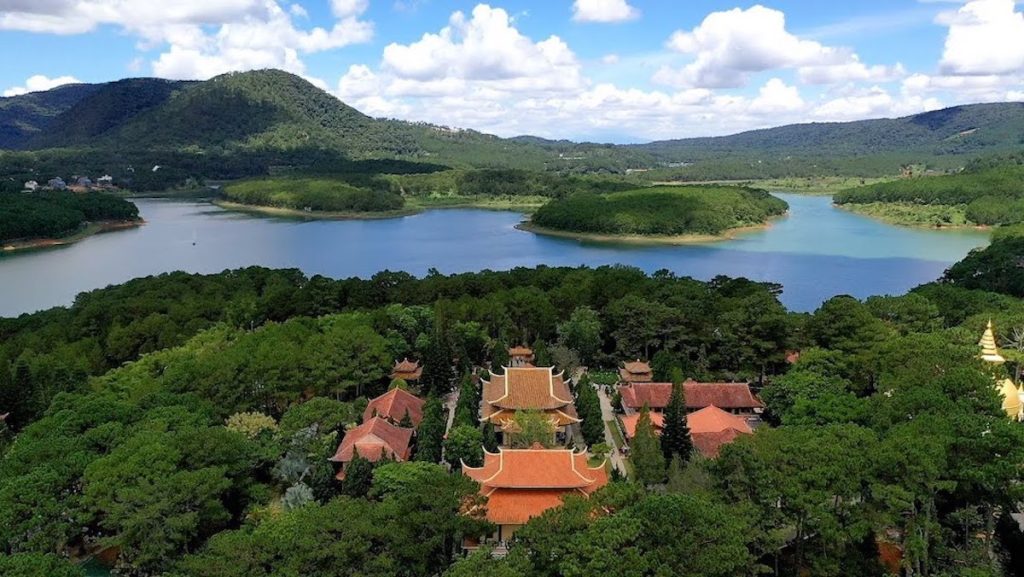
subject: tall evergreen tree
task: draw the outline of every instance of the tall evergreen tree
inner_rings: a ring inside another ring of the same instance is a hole
[[[552,366],[553,362],[551,356],[547,343],[538,337],[533,343],[532,347],[534,354],[534,364],[539,367],[543,367]]]
[[[687,422],[687,417],[685,399],[682,383],[676,382],[673,387],[669,402],[664,412],[664,424],[660,441],[662,452],[667,463],[676,456],[684,462],[688,462],[694,448]]]
[[[493,423],[486,422],[483,427],[483,447],[489,452],[493,453],[497,452],[499,445],[496,429]]]
[[[502,367],[508,366],[510,361],[508,353],[508,344],[504,339],[500,339],[495,341],[491,355],[491,362],[492,370],[497,373],[501,373]]]
[[[423,371],[420,380],[420,387],[424,394],[441,396],[450,392],[452,383],[456,377],[451,346],[446,334],[441,328],[437,328],[431,337],[424,353]]]
[[[461,426],[477,427],[479,424],[479,409],[480,405],[479,386],[475,384],[472,375],[466,375],[463,379],[460,388],[459,398],[455,408],[455,413],[452,427]]]
[[[424,408],[423,419],[420,424],[417,435],[417,445],[415,460],[436,463],[440,462],[442,455],[442,446],[446,425],[446,418],[443,405],[438,398],[431,396],[426,402]]]
[[[353,497],[365,497],[368,493],[371,487],[374,464],[365,458],[359,455],[357,451],[352,459],[345,468],[345,477],[342,483],[341,493]]]
[[[599,397],[588,379],[585,375],[580,381],[577,387],[576,407],[579,416],[582,420],[581,431],[586,443],[591,446],[604,442],[604,426]]]
[[[666,473],[666,462],[660,448],[658,439],[651,421],[649,410],[645,404],[641,411],[634,437],[631,444],[631,458],[637,481],[647,486],[659,484],[664,481]]]
[[[0,413],[10,413],[7,419],[7,424],[11,430],[16,431],[33,419],[33,401],[35,394],[33,379],[30,366],[26,360],[23,358],[18,360],[14,367],[13,372],[9,370],[4,371],[4,375],[0,377]]]

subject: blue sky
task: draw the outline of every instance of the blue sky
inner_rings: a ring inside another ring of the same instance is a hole
[[[0,92],[8,96],[74,81],[101,82],[131,76],[203,79],[231,71],[273,67],[294,72],[369,114],[482,130],[506,136],[529,133],[549,137],[625,142],[728,133],[792,122],[835,121],[909,114],[964,102],[1024,100],[1024,13],[1015,0],[859,0],[855,2],[780,0],[752,3],[712,0],[493,0],[489,2],[413,0],[0,0],[0,48],[6,56],[0,72]]]

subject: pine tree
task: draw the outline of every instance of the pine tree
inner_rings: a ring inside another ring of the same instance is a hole
[[[638,421],[635,434],[631,444],[631,459],[637,479],[641,483],[647,486],[659,484],[664,481],[666,473],[666,462],[660,448],[657,436],[650,418],[649,410],[645,404],[642,410]]]
[[[420,380],[420,386],[423,394],[443,396],[450,392],[452,383],[456,376],[453,361],[451,346],[444,331],[438,328],[432,336],[424,353],[424,361],[423,370]]]
[[[663,455],[666,461],[670,461],[676,456],[684,462],[689,462],[693,449],[693,444],[687,422],[685,399],[682,383],[675,383],[669,401],[664,412],[664,424],[660,442]]]
[[[538,337],[533,344],[532,348],[534,355],[534,364],[539,367],[545,367],[554,365],[546,342]]]
[[[23,358],[18,360],[12,373],[7,371],[5,377],[0,377],[0,413],[10,413],[7,423],[11,430],[17,431],[32,419],[33,405],[32,401],[35,396],[34,384],[30,366],[26,360]]]
[[[342,493],[352,497],[364,497],[368,494],[372,484],[372,480],[374,464],[359,455],[357,451],[352,459],[345,468],[345,477],[342,484]]]
[[[492,357],[491,362],[492,370],[498,373],[501,372],[502,367],[508,366],[510,361],[508,353],[508,345],[506,341],[498,339],[494,344],[491,356]]]
[[[405,413],[399,424],[400,427],[407,428],[415,428],[408,409],[406,409]]]
[[[604,426],[599,397],[585,375],[577,386],[576,406],[578,414],[582,421],[581,426],[581,432],[587,444],[592,446],[605,441]]]
[[[475,384],[471,375],[466,375],[463,379],[460,388],[459,398],[455,410],[453,426],[463,426],[476,427],[480,424],[478,416],[480,404],[479,391],[480,387]]]
[[[430,397],[425,404],[423,418],[420,424],[417,435],[417,445],[415,460],[436,463],[441,462],[443,437],[445,433],[446,423],[443,405],[437,397]]]
[[[483,425],[483,447],[489,452],[494,453],[498,451],[499,444],[496,430],[493,423],[488,422]]]

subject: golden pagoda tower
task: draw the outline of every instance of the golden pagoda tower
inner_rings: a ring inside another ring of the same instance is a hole
[[[1002,407],[1009,418],[1019,421],[1024,421],[1024,388],[1020,389],[1008,377],[1001,380],[997,380],[996,387],[1003,399]],[[994,333],[993,325],[990,319],[978,345],[982,348],[981,356],[982,360],[993,365],[1001,365],[1005,363],[1005,359],[999,352]]]

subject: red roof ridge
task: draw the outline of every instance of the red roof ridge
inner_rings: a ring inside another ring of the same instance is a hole
[[[491,404],[495,404],[503,400],[509,396],[510,392],[509,380],[510,371],[541,371],[546,370],[548,373],[548,390],[550,398],[562,403],[567,404],[573,403],[573,400],[566,400],[557,396],[554,391],[554,378],[559,378],[564,379],[564,370],[555,375],[553,372],[554,366],[544,367],[504,367],[505,375],[497,375],[489,370],[490,374],[494,377],[502,377],[504,380],[504,395],[487,402]],[[483,381],[488,385],[491,381]]]
[[[507,449],[499,447],[498,453],[491,453],[485,450],[485,455],[496,455],[499,460],[499,466],[497,471],[489,477],[477,481],[483,486],[486,486],[504,471],[505,457],[506,453],[512,454],[525,453],[545,453],[550,454],[563,453],[568,456],[571,469],[585,484],[578,487],[572,487],[578,489],[588,486],[596,482],[597,478],[589,478],[579,471],[576,466],[576,457],[588,455],[585,451],[577,453],[571,449],[549,449],[545,448]],[[485,461],[481,467],[464,467],[463,471],[471,470],[474,471],[483,471],[486,467],[486,456]],[[599,470],[603,467],[603,463],[598,467],[588,467],[588,471],[594,471]],[[519,488],[550,488],[543,485],[535,487],[516,487]]]

